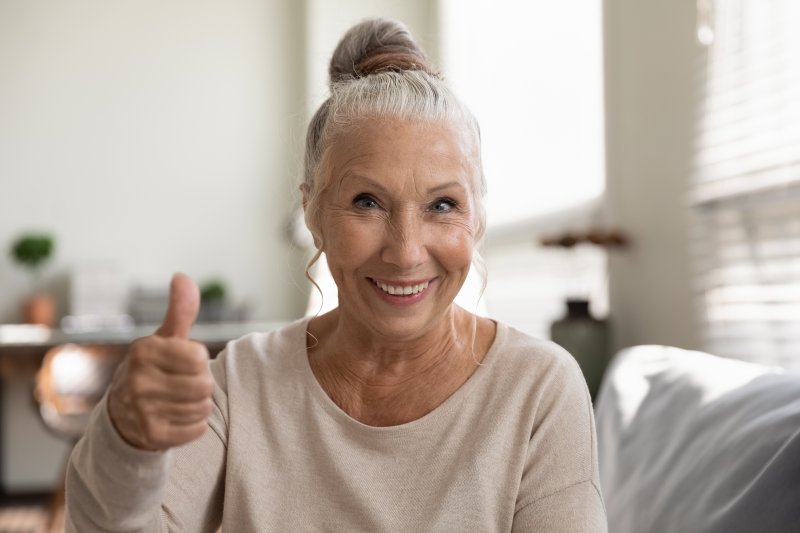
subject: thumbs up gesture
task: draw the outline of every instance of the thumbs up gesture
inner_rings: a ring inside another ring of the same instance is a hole
[[[122,438],[135,447],[148,450],[164,450],[187,443],[200,437],[207,427],[207,419],[211,412],[214,381],[208,366],[209,353],[203,344],[189,340],[189,333],[199,311],[200,300],[198,287],[191,278],[183,274],[175,274],[171,281],[169,306],[162,324],[155,334],[133,342],[125,359],[117,369],[109,389],[108,410],[112,423]]]

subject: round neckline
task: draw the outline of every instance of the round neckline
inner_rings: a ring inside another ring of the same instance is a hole
[[[438,423],[439,419],[457,407],[470,390],[478,386],[481,381],[485,380],[501,346],[504,342],[507,335],[507,328],[502,323],[494,321],[496,326],[495,335],[480,365],[473,372],[466,381],[438,406],[418,419],[392,426],[373,426],[359,421],[352,417],[343,410],[331,399],[315,377],[310,363],[307,344],[308,324],[313,317],[307,317],[299,323],[298,333],[303,347],[301,369],[306,385],[318,403],[334,420],[356,430],[374,435],[392,436],[397,433],[423,429],[432,424]]]

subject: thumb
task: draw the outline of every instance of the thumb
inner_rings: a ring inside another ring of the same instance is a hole
[[[200,303],[200,296],[197,284],[187,274],[175,273],[172,278],[170,286],[169,303],[164,319],[160,328],[156,331],[156,335],[164,337],[177,337],[188,339],[191,328],[198,315]]]

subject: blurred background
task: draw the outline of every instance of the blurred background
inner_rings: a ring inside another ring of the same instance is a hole
[[[607,358],[619,348],[644,343],[667,344],[791,367],[800,366],[800,102],[800,43],[788,29],[800,21],[799,9],[789,1],[604,0],[547,2],[427,0],[261,0],[195,1],[1,0],[0,9],[0,305],[0,371],[0,487],[4,496],[45,493],[57,486],[69,442],[46,431],[31,395],[35,372],[19,371],[21,357],[42,360],[19,347],[52,344],[54,339],[113,331],[122,340],[160,320],[171,273],[184,270],[204,288],[204,323],[232,326],[213,338],[297,319],[318,305],[303,272],[310,252],[297,225],[303,139],[309,117],[327,95],[327,60],[345,29],[367,16],[384,16],[404,21],[481,123],[487,180],[489,227],[483,253],[489,276],[485,293],[475,277],[460,298],[462,304],[536,335],[555,338],[575,353],[590,380],[598,380]],[[24,314],[23,305],[37,294],[49,294],[52,308],[40,319]],[[53,328],[11,328],[25,322],[45,323]]]

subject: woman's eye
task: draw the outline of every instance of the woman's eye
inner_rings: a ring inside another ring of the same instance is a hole
[[[379,207],[379,205],[375,199],[370,196],[366,195],[357,195],[353,201],[353,205],[359,208],[366,209],[373,209]]]
[[[450,199],[444,198],[435,201],[431,206],[431,210],[435,212],[442,213],[446,213],[452,211],[456,206],[456,202]]]

